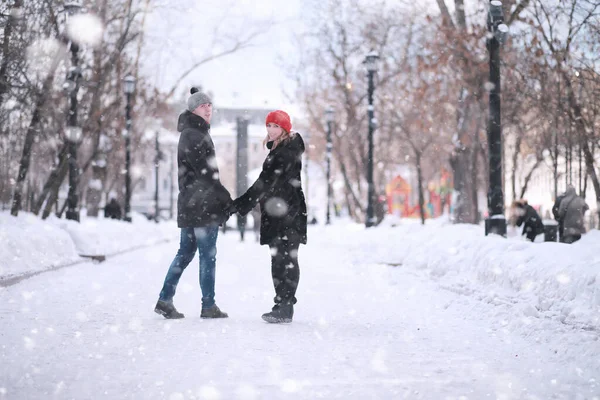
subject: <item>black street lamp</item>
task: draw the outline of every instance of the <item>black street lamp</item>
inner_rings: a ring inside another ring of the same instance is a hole
[[[236,117],[237,130],[236,163],[236,193],[238,197],[245,193],[248,188],[248,135],[249,117]],[[244,241],[247,219],[246,215],[242,215],[238,214],[237,219],[237,223],[241,241]]]
[[[77,126],[77,109],[78,103],[77,96],[79,88],[79,79],[81,76],[78,57],[79,45],[69,38],[68,46],[71,53],[71,66],[68,71],[64,88],[69,97],[69,112],[67,118],[65,133],[65,137],[68,146],[69,184],[67,204],[66,218],[70,220],[79,221],[80,217],[78,206],[78,196],[77,192],[79,177],[79,170],[77,160],[77,148],[82,136],[82,132],[81,128]],[[74,16],[81,11],[82,7],[78,1],[69,1],[64,4],[67,25],[70,17]]]
[[[125,194],[124,221],[131,222],[131,207],[130,203],[131,199],[131,178],[130,174],[131,158],[130,151],[131,153],[131,124],[132,126],[131,117],[131,99],[135,89],[135,78],[130,75],[124,78],[124,91],[126,95],[126,120],[125,143],[126,152],[125,167]]]
[[[373,51],[367,55],[364,62],[368,73],[368,127],[369,131],[368,142],[368,168],[367,172],[368,190],[368,197],[366,221],[366,227],[368,228],[375,225],[374,210],[374,194],[373,171],[374,156],[373,141],[373,134],[376,122],[374,115],[373,99],[374,89],[374,74],[377,72],[379,55]]]
[[[500,69],[500,46],[505,43],[509,28],[504,23],[503,9],[501,1],[493,0],[490,4],[487,21],[488,32],[487,46],[489,53],[489,66],[490,70],[488,87],[489,91],[489,114],[487,130],[489,153],[489,175],[488,206],[489,216],[485,224],[485,234],[497,234],[505,237],[507,233],[507,226],[504,211],[504,199],[502,183],[502,138],[501,115],[501,99],[500,94],[501,90]]]
[[[159,221],[159,215],[160,211],[159,202],[159,188],[160,184],[159,175],[159,168],[160,162],[164,159],[163,154],[160,148],[159,136],[159,132],[157,130],[155,137],[155,191],[154,198],[155,208],[154,219],[157,224]]]
[[[170,193],[169,214],[169,218],[173,220],[174,214],[174,193],[175,181],[174,177],[176,173],[175,170],[175,166],[177,162],[177,149],[173,149],[171,154],[170,167]]]
[[[326,150],[327,164],[327,178],[326,176],[327,184],[327,198],[326,219],[326,223],[328,226],[331,222],[330,218],[331,198],[332,194],[331,181],[331,163],[332,141],[332,127],[334,120],[334,112],[333,107],[329,106],[325,113],[326,120],[327,124],[327,146]]]

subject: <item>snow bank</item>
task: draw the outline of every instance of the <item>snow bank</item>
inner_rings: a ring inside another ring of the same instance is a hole
[[[51,217],[43,221],[33,214],[21,212],[17,218],[3,211],[0,215],[0,280],[40,271],[82,260],[80,255],[110,255],[120,252],[169,240],[178,240],[179,231],[174,221],[156,223],[148,220],[142,215],[133,213],[133,223],[103,218],[91,218],[83,217],[80,223],[68,220]]]
[[[80,259],[69,233],[52,224],[43,221],[33,214],[22,213],[17,217],[11,216],[9,212],[0,212],[0,278],[8,278],[30,272],[43,270],[76,261]]]
[[[357,226],[353,229],[347,225],[332,233],[331,240],[354,250],[357,259],[371,257],[377,263],[403,268],[416,268],[439,282],[444,288],[459,293],[477,297],[481,300],[515,307],[515,315],[520,322],[527,325],[531,318],[548,318],[557,319],[566,324],[588,330],[600,330],[600,231],[592,230],[579,241],[571,245],[559,243],[530,243],[518,236],[507,239],[496,236],[485,237],[483,226],[456,225],[440,220],[428,221],[425,227],[405,220],[397,227],[382,226],[364,231],[362,227]],[[354,230],[356,234],[348,235]]]
[[[79,253],[83,255],[108,255],[143,246],[151,245],[166,240],[179,240],[179,230],[174,221],[170,221],[158,223],[149,220],[141,214],[132,213],[132,224],[123,221],[103,218],[83,218],[80,223],[68,220],[53,217],[48,219],[49,223],[69,233]]]

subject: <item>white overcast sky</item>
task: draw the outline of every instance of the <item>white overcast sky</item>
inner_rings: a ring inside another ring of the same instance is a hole
[[[146,45],[143,62],[143,71],[161,90],[166,90],[172,86],[177,77],[197,60],[213,51],[218,52],[219,48],[212,45],[215,27],[219,25],[220,37],[226,34],[244,34],[257,29],[265,29],[266,33],[256,38],[254,46],[206,64],[187,77],[177,92],[179,96],[193,84],[202,84],[205,90],[214,92],[214,102],[217,107],[236,106],[248,107],[289,108],[293,106],[283,92],[293,93],[293,82],[287,76],[281,65],[281,59],[294,60],[293,36],[304,29],[302,16],[306,11],[306,0],[221,0],[199,1],[161,0],[161,5],[150,13],[146,22]]]
[[[225,34],[242,34],[258,29],[265,29],[266,33],[257,38],[254,46],[202,66],[184,80],[177,93],[179,97],[193,84],[202,84],[204,89],[213,92],[215,105],[220,108],[229,106],[279,108],[293,112],[299,111],[299,105],[285,95],[293,95],[294,84],[282,67],[282,59],[293,65],[298,51],[294,44],[294,37],[307,30],[311,20],[315,21],[315,6],[320,0],[154,0],[158,5],[148,16],[145,26],[146,40],[143,62],[143,71],[161,90],[168,90],[180,74],[201,57],[220,50],[212,45],[215,26],[219,27],[221,37]],[[418,6],[430,10],[438,10],[434,0],[420,0]],[[416,5],[408,0],[389,0],[388,4],[397,3]],[[369,6],[373,0],[364,0]]]

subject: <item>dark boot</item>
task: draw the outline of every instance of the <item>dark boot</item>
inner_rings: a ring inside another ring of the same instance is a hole
[[[262,317],[263,320],[269,323],[291,323],[292,321],[294,312],[292,304],[276,304],[273,308],[271,312],[263,314]]]
[[[168,302],[160,300],[158,300],[154,310],[156,313],[161,315],[167,319],[177,319],[184,318],[184,314],[177,311],[172,302]]]
[[[228,318],[228,314],[224,312],[221,311],[218,306],[214,305],[211,307],[206,309],[202,309],[200,317],[209,319],[210,318]]]

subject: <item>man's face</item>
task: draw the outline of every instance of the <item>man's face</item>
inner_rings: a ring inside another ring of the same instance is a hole
[[[195,114],[203,118],[206,122],[210,124],[211,119],[212,115],[212,104],[210,103],[206,103],[198,106],[193,112]]]

